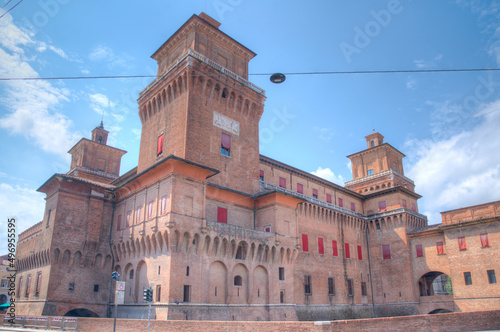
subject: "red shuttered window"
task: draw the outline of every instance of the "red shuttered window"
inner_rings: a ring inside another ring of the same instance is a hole
[[[148,203],[147,217],[149,221],[149,219],[152,219],[153,215],[153,208],[154,202],[152,201]]]
[[[121,229],[121,220],[122,216],[120,215],[119,214],[117,221],[117,231],[120,231]]]
[[[464,236],[460,236],[462,237],[458,237],[458,245],[460,250],[465,250],[467,249],[466,245],[466,241]]]
[[[383,257],[384,260],[392,259],[391,258],[390,245],[382,245]]]
[[[406,201],[404,198],[402,201],[403,207],[405,207],[406,209],[407,205]]]
[[[260,180],[263,181],[264,181],[264,171],[262,170],[260,170]]]
[[[423,252],[422,245],[416,245],[416,256],[419,257],[423,257]]]
[[[340,198],[338,200],[338,205],[339,207],[343,207],[343,200],[344,199]]]
[[[308,236],[306,234],[302,234],[302,247],[304,252],[308,252]]]
[[[126,227],[130,227],[130,221],[132,213],[132,211],[128,211],[126,217]]]
[[[353,211],[357,210],[355,208],[355,203],[351,203],[351,211],[355,212]]]
[[[163,215],[167,213],[167,197],[169,196],[163,196],[161,199],[161,215]]]
[[[338,253],[337,242],[338,241],[334,240],[332,241],[333,255],[334,256],[338,256]]]
[[[228,156],[230,156],[231,144],[231,137],[228,135],[224,133],[221,133],[221,154]]]
[[[279,186],[283,188],[286,188],[286,179],[281,177],[279,179]]]
[[[317,189],[313,189],[313,198],[316,198],[317,200],[318,196],[318,190]]]
[[[386,203],[387,202],[383,201],[378,203],[379,207],[379,212],[383,212],[386,211]]]
[[[349,244],[347,243],[345,243],[345,258],[350,258],[350,251]]]
[[[163,134],[158,137],[157,148],[157,156],[158,156],[163,153],[163,148],[164,134]]]
[[[444,253],[444,249],[443,242],[438,242],[436,243],[437,253],[439,255],[443,255]]]
[[[324,254],[324,247],[323,238],[318,238],[318,248],[319,254]]]
[[[412,205],[412,211],[416,212],[416,206],[413,202]]]
[[[299,183],[297,185],[297,192],[303,194],[303,185]]]
[[[480,234],[481,247],[483,248],[488,247],[490,246],[488,238],[488,234],[486,233],[482,234]]]
[[[223,223],[227,223],[227,209],[219,207],[218,206],[217,221],[218,222]]]
[[[359,245],[357,246],[358,260],[362,260],[362,247]]]
[[[328,203],[332,203],[332,199],[331,194],[327,194],[326,197],[327,204]]]

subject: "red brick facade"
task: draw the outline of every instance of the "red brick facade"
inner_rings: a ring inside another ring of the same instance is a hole
[[[106,145],[107,134],[102,125],[94,129],[91,140],[83,139],[71,149],[72,159],[71,170],[66,174],[56,174],[38,189],[48,195],[44,221],[21,234],[18,250],[18,280],[22,278],[17,306],[20,314],[107,316],[114,298],[114,286],[109,276],[116,270],[125,283],[124,304],[118,309],[121,318],[143,318],[147,313],[142,291],[152,285],[154,316],[158,319],[195,320],[324,320],[409,315],[441,310],[462,311],[499,308],[500,292],[489,271],[498,274],[499,203],[443,214],[443,225],[429,227],[425,216],[419,213],[414,183],[403,174],[403,154],[384,141],[380,133],[367,135],[367,149],[349,156],[353,166],[353,179],[343,187],[259,154],[259,120],[264,110],[265,92],[248,81],[248,64],[254,53],[218,29],[220,24],[204,14],[193,16],[152,55],[158,63],[158,76],[139,96],[139,113],[142,129],[138,167],[118,177],[121,156],[126,152]],[[42,275],[41,292],[25,294],[40,272]],[[446,292],[445,275],[453,279],[453,295]],[[489,247],[478,247],[479,237],[488,233]],[[472,273],[472,285],[463,286],[464,272]],[[466,250],[459,250],[457,237],[464,237]],[[434,250],[437,242],[443,242],[444,255]]]

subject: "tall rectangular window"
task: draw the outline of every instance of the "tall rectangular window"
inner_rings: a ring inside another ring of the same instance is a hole
[[[444,253],[444,249],[443,242],[437,242],[436,244],[437,254],[439,255],[443,255]]]
[[[161,302],[161,285],[156,285],[156,302]]]
[[[21,276],[19,279],[17,294],[17,297],[20,297],[22,288],[23,281],[23,277]]]
[[[51,210],[50,208],[47,214],[47,218],[46,227],[49,227],[50,223],[51,214]]]
[[[230,156],[231,142],[231,137],[228,135],[224,133],[221,133],[221,154],[223,155]]]
[[[406,201],[404,198],[402,201],[403,208],[404,206],[406,209],[407,205]]]
[[[279,186],[283,188],[286,188],[286,179],[282,177],[279,177]]]
[[[217,222],[222,223],[227,223],[227,209],[219,207],[218,206],[217,221]]]
[[[138,206],[140,207],[137,207],[136,212],[136,222],[138,225],[141,221],[142,223],[142,206]]]
[[[335,295],[335,291],[334,278],[332,277],[328,277],[328,295],[332,296]]]
[[[465,250],[467,249],[466,244],[465,236],[462,236],[458,237],[458,245],[460,250]]]
[[[312,294],[311,277],[310,275],[304,275],[304,292],[307,296],[308,295]]]
[[[345,243],[345,258],[350,258],[350,250],[349,243]]]
[[[489,284],[495,284],[497,283],[496,278],[495,271],[493,270],[487,270],[487,272],[488,280]]]
[[[148,220],[152,219],[153,217],[153,207],[154,203],[155,202],[151,201],[148,203],[147,216]]]
[[[423,257],[423,250],[422,245],[416,245],[416,257]]]
[[[416,212],[416,207],[415,203],[412,203],[412,211]]]
[[[386,260],[391,259],[390,245],[382,245],[383,259]]]
[[[357,246],[358,260],[362,260],[362,247],[359,245]]]
[[[465,285],[472,285],[472,281],[471,272],[464,272],[464,277]]]
[[[386,202],[384,201],[382,201],[378,203],[379,208],[379,212],[383,212],[386,211]]]
[[[25,297],[28,297],[30,293],[31,280],[31,276],[29,275],[27,279],[27,283],[25,293]]]
[[[368,171],[367,169],[367,176],[375,174],[373,172],[373,169],[369,169]]]
[[[163,215],[167,213],[167,196],[163,196],[161,199],[161,215]]]
[[[353,280],[351,279],[347,279],[347,292],[349,297],[353,297],[354,296],[353,285]]]
[[[40,271],[37,275],[36,288],[35,292],[35,296],[39,296],[40,291],[41,287],[42,275]]]
[[[130,227],[130,222],[132,211],[128,210],[130,211],[127,211],[126,220],[126,226],[127,228]]]
[[[317,189],[313,189],[313,198],[318,199],[318,190]]]
[[[280,303],[285,303],[285,290],[280,290]]]
[[[338,256],[338,253],[337,242],[338,241],[334,240],[332,241],[333,255],[334,256]]]
[[[487,233],[482,233],[484,234],[480,234],[481,247],[483,248],[488,247],[490,246],[489,242],[488,235]]]
[[[279,267],[279,279],[280,281],[284,281],[285,279],[285,271],[283,267]]]
[[[356,208],[355,207],[355,203],[351,203],[351,211],[355,212]]]
[[[120,231],[121,229],[121,220],[122,216],[120,214],[117,219],[117,231]]]
[[[163,151],[163,144],[164,138],[164,134],[162,134],[158,137],[157,144],[157,156],[161,155]]]
[[[260,170],[260,181],[264,181],[264,171],[262,170]]]
[[[318,250],[319,254],[324,254],[324,247],[323,238],[318,238]]]
[[[338,198],[338,205],[339,207],[343,207],[343,199],[342,198]]]
[[[303,185],[299,183],[297,183],[297,192],[303,194]]]
[[[327,203],[332,203],[332,199],[331,194],[326,194],[326,197]]]
[[[304,234],[302,234],[302,246],[303,252],[308,252],[308,235]]]
[[[363,296],[367,296],[367,291],[366,282],[361,282],[361,295]]]
[[[191,286],[187,285],[184,285],[184,291],[183,298],[183,302],[191,302],[190,294],[190,290]]]

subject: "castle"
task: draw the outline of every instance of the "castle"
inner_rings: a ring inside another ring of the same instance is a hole
[[[120,161],[125,151],[107,145],[108,132],[102,124],[93,130],[91,139],[82,138],[69,152],[73,158],[67,174],[54,174],[38,190],[46,194],[46,208],[43,220],[20,235],[17,254],[16,309],[18,314],[41,315],[108,316],[114,302],[114,284],[110,274],[116,270],[125,284],[123,304],[119,306],[119,317],[147,318],[147,307],[142,290],[153,287],[153,315],[158,319],[233,320],[324,320],[496,309],[500,309],[500,287],[496,280],[500,264],[500,201],[444,212],[442,224],[428,226],[427,218],[418,212],[418,195],[413,181],[404,175],[402,153],[386,142],[380,133],[374,132],[366,136],[366,149],[348,156],[351,161],[353,178],[342,187],[278,161],[259,154],[259,121],[264,111],[265,91],[248,81],[248,63],[256,54],[218,29],[221,24],[203,13],[191,17],[152,56],[158,63],[158,77],[140,93],[138,101],[142,129],[138,166],[120,176]]]

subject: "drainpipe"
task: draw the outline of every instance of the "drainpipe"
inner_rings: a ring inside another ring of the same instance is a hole
[[[372,296],[372,307],[374,318],[378,317],[377,316],[375,311],[375,307],[373,289],[373,277],[371,269],[371,265],[370,254],[368,236],[369,232],[368,231],[369,229],[368,224],[365,230],[366,243],[367,247],[367,254],[369,266],[370,276],[371,298]]]
[[[115,206],[114,201],[114,194],[112,194],[111,200],[112,210],[110,228],[109,240],[108,242],[110,249],[112,258],[111,267],[111,271],[109,275],[110,279],[114,268],[114,260],[115,262],[114,253],[112,247],[112,242],[111,244],[112,236],[113,225],[114,215]],[[112,296],[112,281],[111,279],[110,286],[109,294],[108,307],[108,313],[112,312],[111,311],[110,303]],[[116,302],[115,300],[115,304],[116,306]]]

